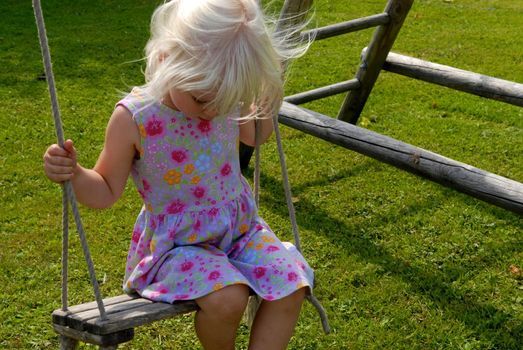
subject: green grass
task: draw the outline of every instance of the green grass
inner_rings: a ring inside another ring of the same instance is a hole
[[[284,142],[305,255],[316,270],[318,285],[315,292],[329,313],[333,334],[323,336],[317,315],[311,305],[305,305],[289,349],[520,349],[523,342],[523,275],[511,272],[510,266],[523,267],[523,217],[283,126]],[[40,159],[47,145],[55,141],[46,83],[37,79],[43,70],[30,1],[4,0],[0,5],[0,90],[1,152],[0,201],[0,349],[56,349],[58,345],[49,314],[60,305],[61,196],[59,187],[45,180]],[[43,3],[66,136],[75,140],[82,164],[93,165],[102,145],[105,125],[120,92],[142,82],[140,57],[147,38],[148,23],[155,1],[62,1],[50,0]],[[360,119],[362,126],[523,183],[523,109],[383,72],[379,78]],[[392,51],[522,83],[523,5],[520,0],[416,0]],[[122,199],[109,211],[81,210],[104,296],[121,294],[120,286],[132,225],[141,203],[130,183]],[[294,63],[286,93],[291,94],[354,77],[360,52],[370,42],[372,29],[314,43],[308,54]],[[291,238],[275,144],[273,140],[263,148],[261,213],[283,239]],[[137,329],[135,339],[121,349],[199,349],[189,315]],[[382,12],[386,1],[317,1],[313,25],[322,25]],[[70,304],[94,299],[78,239],[73,231],[70,255]],[[344,96],[337,96],[305,105],[326,115],[335,116]],[[237,348],[246,349],[248,330],[242,325]]]

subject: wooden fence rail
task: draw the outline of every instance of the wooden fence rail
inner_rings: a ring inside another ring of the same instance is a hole
[[[390,52],[384,62],[383,69],[395,73],[428,82],[448,87],[476,95],[501,101],[511,104],[523,107],[523,84],[513,82],[484,75],[439,64],[434,63],[411,57]]]
[[[304,40],[312,36],[316,40],[326,39],[327,38],[373,27],[389,23],[390,18],[387,12],[374,15],[359,18],[322,27],[302,32],[301,36]]]
[[[425,150],[394,139],[321,114],[313,111],[284,102],[278,118],[281,123],[330,142],[360,153],[465,193],[482,200],[523,215],[523,184],[488,172]]]
[[[338,83],[296,94],[292,95],[286,96],[284,100],[290,103],[295,104],[301,104],[330,96],[351,90],[359,88],[360,84],[357,79],[353,79]]]

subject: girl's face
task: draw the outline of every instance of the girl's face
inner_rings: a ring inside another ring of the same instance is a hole
[[[214,98],[213,94],[206,92],[194,91],[190,92],[186,92],[175,89],[171,89],[164,100],[165,104],[182,112],[190,118],[198,118],[208,120],[215,118],[218,114],[216,108],[206,106]]]

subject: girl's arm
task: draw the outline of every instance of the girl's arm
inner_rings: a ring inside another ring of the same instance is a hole
[[[140,139],[139,133],[130,112],[123,107],[119,106],[114,111],[107,126],[104,147],[93,169],[84,168],[76,162],[76,152],[70,139],[65,144],[65,150],[56,145],[49,147],[44,157],[44,167],[46,174],[52,181],[59,182],[71,180],[77,198],[80,203],[93,208],[105,208],[114,204],[123,192]]]
[[[255,145],[255,120],[249,120],[245,122],[240,122],[240,141],[246,145],[254,147]],[[259,143],[262,144],[269,138],[273,131],[273,121],[271,116],[266,115],[259,119],[258,120],[258,127],[261,128],[260,137]],[[251,112],[255,110],[254,104],[251,108]]]

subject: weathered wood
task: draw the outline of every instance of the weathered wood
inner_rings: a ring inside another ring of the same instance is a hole
[[[361,84],[360,89],[350,91],[342,105],[338,114],[338,119],[356,124],[360,114],[377,79],[387,56],[392,46],[411,7],[413,0],[389,0],[384,12],[388,14],[390,18],[389,24],[381,25],[376,29],[366,54],[363,58],[356,75]]]
[[[484,97],[501,101],[518,106],[523,106],[523,84],[513,82],[484,75],[456,68],[390,52],[383,66],[385,70],[413,78],[440,85]]]
[[[283,5],[280,11],[280,15],[278,20],[276,32],[290,26],[294,26],[304,21],[313,2],[313,0],[285,0]]]
[[[132,340],[134,336],[134,329],[128,329],[105,335],[99,335],[77,330],[69,327],[53,324],[53,327],[56,332],[61,335],[61,339],[68,339],[71,343],[69,344],[78,344],[78,340],[83,342],[101,346],[112,346],[126,342]],[[61,350],[71,350],[75,349],[74,347],[72,348],[61,348]]]
[[[117,314],[123,312],[127,312],[134,309],[149,305],[153,303],[153,301],[147,299],[141,298],[137,298],[135,299],[120,303],[106,306],[107,315],[111,314],[113,317]],[[84,325],[87,321],[99,319],[99,313],[97,309],[89,310],[78,312],[68,315],[68,319],[67,324],[68,326],[79,330],[83,329],[87,330]]]
[[[135,308],[109,315],[107,320],[95,319],[88,319],[84,326],[89,331],[95,333],[106,334],[127,328],[135,327],[154,322],[160,320],[191,312],[198,310],[197,304],[193,301],[189,301],[185,302],[179,302],[174,304],[158,303],[154,303]]]
[[[319,40],[365,29],[389,23],[389,15],[386,13],[381,13],[375,15],[359,18],[322,27],[302,32],[301,37],[305,40],[312,37],[315,40]]]
[[[354,89],[359,88],[360,84],[357,79],[352,79],[350,80],[326,86],[300,93],[288,96],[283,99],[289,103],[296,104],[301,104],[334,95]]]
[[[107,320],[100,319],[96,303],[92,302],[71,307],[68,311],[56,310],[53,313],[53,324],[68,327],[77,331],[86,332],[97,335],[104,335],[132,328],[170,317],[197,310],[198,308],[194,301],[186,301],[173,304],[155,302],[135,295],[131,296],[126,295],[110,298],[104,300],[104,305],[106,306]]]
[[[485,171],[402,142],[386,136],[325,116],[313,111],[284,102],[279,115],[280,122],[284,124],[341,146],[363,154],[465,193],[477,198],[519,214],[523,214],[523,184]]]
[[[71,338],[64,335],[60,335],[60,341],[59,339],[60,345],[60,350],[73,350],[77,349],[79,342],[77,339]]]
[[[52,317],[53,323],[65,326],[70,326],[70,322],[68,323],[69,318],[73,315],[84,312],[88,311],[92,311],[97,312],[97,315],[99,315],[97,304],[94,300],[93,302],[90,302],[69,307],[69,310],[64,311],[60,309],[53,311]],[[103,300],[105,306],[110,306],[139,298],[141,297],[137,294],[133,295],[129,295],[126,294],[108,298]]]

